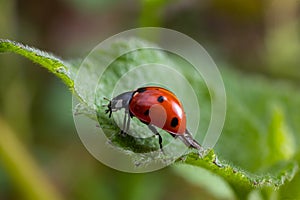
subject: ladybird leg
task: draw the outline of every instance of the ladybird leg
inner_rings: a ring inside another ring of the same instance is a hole
[[[125,110],[125,113],[123,123],[123,127],[121,131],[121,133],[122,135],[126,135],[129,129],[130,125],[130,114],[129,112]]]
[[[162,137],[161,136],[154,126],[149,124],[148,127],[154,134],[154,135],[159,137],[159,143],[160,149],[164,154],[162,143]]]
[[[125,113],[123,121],[123,126],[121,130],[121,135],[125,136],[127,132],[127,126],[126,128],[127,124],[127,120],[128,122],[127,118],[127,114],[125,110]]]
[[[126,111],[125,114],[127,114],[127,120],[126,133],[127,133],[130,127],[130,123],[131,117],[129,111]]]
[[[193,148],[197,149],[199,152],[199,156],[200,154],[201,158],[204,151],[204,148],[195,140],[193,138],[190,132],[186,129],[186,130],[182,138],[184,138],[189,145],[190,146]]]
[[[183,135],[178,135],[174,137],[175,139],[178,138],[187,146],[190,147],[191,145]]]
[[[127,122],[127,114],[125,113],[123,121],[123,126],[121,130],[121,135],[124,136],[126,135],[126,131],[125,130]]]

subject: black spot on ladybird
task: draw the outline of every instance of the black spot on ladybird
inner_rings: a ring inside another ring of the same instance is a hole
[[[139,88],[139,90],[138,88],[136,92],[141,93],[145,92],[146,90],[146,88]]]
[[[173,118],[172,118],[171,122],[171,126],[174,127],[176,127],[178,124],[178,119],[179,118],[175,117]]]
[[[149,114],[149,109],[147,109],[144,113],[145,116],[148,116]]]
[[[161,103],[164,101],[164,97],[163,96],[159,96],[157,99],[158,102]]]

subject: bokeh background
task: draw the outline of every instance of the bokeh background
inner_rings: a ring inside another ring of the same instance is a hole
[[[151,0],[52,0],[26,0],[0,0],[0,38],[15,40],[53,53],[67,59],[83,56],[96,44],[112,35],[128,29],[146,26],[159,26],[174,29],[190,36],[204,46],[220,68],[225,65],[248,75],[261,75],[275,82],[282,81],[297,88],[300,80],[299,56],[300,48],[300,1],[294,0],[285,1],[275,0]],[[218,194],[206,188],[213,186],[203,186],[187,180],[170,168],[146,174],[128,174],[116,171],[103,165],[91,156],[82,144],[76,132],[72,118],[71,95],[66,86],[58,79],[33,63],[16,55],[0,55],[0,114],[2,127],[0,133],[8,125],[16,138],[11,139],[0,137],[1,140],[7,139],[8,146],[20,146],[21,159],[28,155],[32,159],[29,165],[34,165],[41,174],[34,178],[28,170],[28,179],[43,179],[44,185],[65,199],[219,199]],[[26,187],[14,170],[11,163],[7,163],[4,156],[0,161],[0,199],[22,199],[26,197]],[[27,164],[23,163],[25,173]]]

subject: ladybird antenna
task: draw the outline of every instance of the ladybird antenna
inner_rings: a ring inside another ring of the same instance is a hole
[[[112,100],[106,97],[103,97],[104,100],[110,101]]]
[[[103,97],[103,99],[110,102],[111,100],[109,98],[105,97]],[[101,107],[108,107],[106,106],[108,105],[105,104],[101,105]]]

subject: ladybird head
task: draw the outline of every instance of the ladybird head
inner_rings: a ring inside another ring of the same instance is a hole
[[[119,95],[115,97],[111,100],[107,106],[106,114],[109,113],[109,117],[111,117],[113,111],[114,112],[115,112],[123,108],[125,108],[125,110],[128,110],[128,106],[133,94],[133,91],[129,91],[131,92],[126,92]]]

